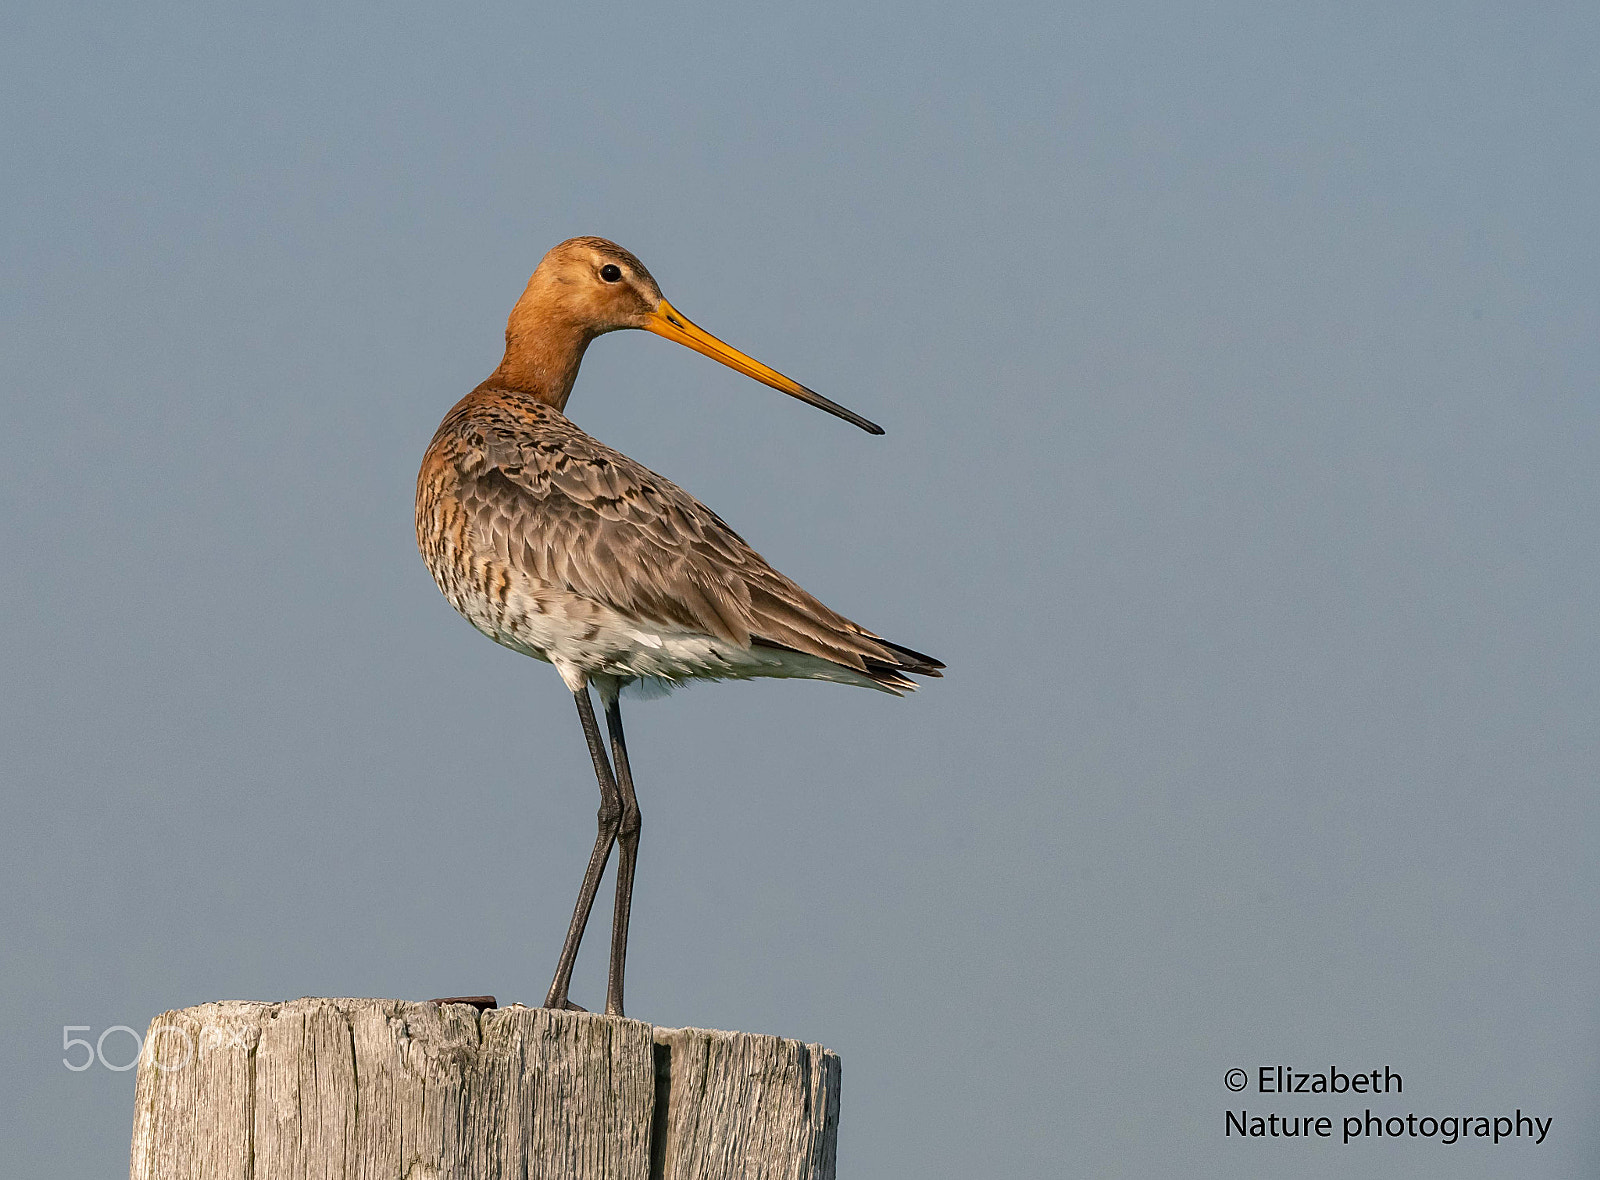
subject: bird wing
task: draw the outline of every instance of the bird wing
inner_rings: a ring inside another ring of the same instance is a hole
[[[791,649],[909,685],[900,670],[936,675],[939,662],[884,640],[833,611],[774,569],[715,513],[668,480],[587,435],[551,407],[529,401],[514,424],[473,417],[457,425],[458,496],[477,539],[506,564],[537,583],[562,587],[632,618],[709,635],[744,646],[754,643]]]

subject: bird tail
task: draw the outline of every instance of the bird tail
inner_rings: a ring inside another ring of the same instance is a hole
[[[874,637],[874,645],[887,650],[890,658],[882,658],[872,654],[863,654],[866,674],[881,687],[895,692],[914,691],[918,686],[908,673],[939,679],[946,665],[935,658],[896,643]]]

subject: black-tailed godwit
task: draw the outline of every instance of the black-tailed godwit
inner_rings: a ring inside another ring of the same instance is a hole
[[[938,677],[940,661],[884,639],[831,610],[773,568],[717,515],[672,483],[584,433],[563,415],[587,345],[600,334],[622,329],[652,330],[877,435],[881,428],[717,340],[675,311],[639,259],[605,239],[582,236],[559,244],[542,259],[507,320],[505,355],[495,372],[447,413],[425,454],[417,483],[416,526],[421,555],[448,601],[479,631],[504,646],[553,664],[575,699],[600,789],[599,830],[545,1006],[565,1008],[578,947],[613,844],[620,846],[606,1012],[621,1016],[628,921],[641,822],[620,718],[619,691],[631,684],[668,688],[692,679],[811,678],[901,693],[916,686],[907,673]],[[610,739],[610,758],[602,741],[589,692],[591,684],[600,695]]]

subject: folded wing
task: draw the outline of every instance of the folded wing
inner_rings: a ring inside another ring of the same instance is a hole
[[[656,625],[704,634],[742,646],[767,646],[805,653],[861,672],[885,689],[915,688],[907,673],[938,677],[944,665],[933,658],[885,640],[836,613],[773,568],[716,514],[666,479],[583,433],[553,409],[536,403],[525,410],[543,417],[538,430],[498,429],[492,421],[458,422],[459,498],[480,544],[492,547],[499,559],[540,585],[558,586],[606,605],[620,614]]]

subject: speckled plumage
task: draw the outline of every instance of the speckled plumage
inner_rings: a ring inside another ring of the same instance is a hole
[[[484,384],[450,410],[428,448],[418,481],[416,523],[420,552],[448,601],[481,632],[505,646],[553,663],[574,691],[593,676],[675,683],[694,678],[806,677],[901,691],[914,687],[906,671],[937,676],[938,662],[888,642],[832,611],[772,567],[716,514],[666,479],[585,434],[561,413],[530,394]]]

